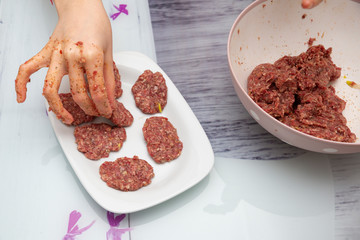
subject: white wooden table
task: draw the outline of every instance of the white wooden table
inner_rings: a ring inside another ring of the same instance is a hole
[[[105,235],[111,229],[125,232],[120,239],[142,240],[147,239],[277,239],[359,239],[360,233],[359,221],[360,215],[359,191],[360,183],[360,155],[328,155],[313,153],[292,147],[278,140],[264,130],[250,117],[237,98],[232,87],[226,59],[226,39],[234,18],[252,1],[248,0],[228,1],[134,0],[103,0],[109,16],[117,12],[112,5],[127,4],[129,15],[121,14],[112,22],[114,39],[114,51],[131,50],[142,52],[158,62],[171,78],[189,103],[208,135],[216,156],[214,168],[208,176],[193,188],[166,202],[146,210],[126,215],[118,227],[111,227],[107,218],[107,212],[96,204],[83,188],[69,164],[56,139],[45,111],[45,106],[41,91],[46,70],[42,70],[34,75],[28,87],[29,93],[25,103],[17,105],[14,88],[14,81],[19,65],[37,52],[47,41],[56,23],[56,9],[46,0],[1,0],[0,5],[0,215],[0,240],[23,239],[61,239],[66,235],[70,213],[75,210],[82,215],[77,224],[81,228],[95,221],[92,226],[74,239],[112,239]]]

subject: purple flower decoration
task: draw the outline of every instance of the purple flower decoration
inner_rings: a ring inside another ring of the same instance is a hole
[[[115,13],[110,16],[114,21],[121,13],[123,13],[127,15],[128,15],[128,10],[126,9],[127,5],[125,4],[121,4],[117,7],[116,5],[113,5],[114,7],[118,12]]]
[[[120,223],[126,216],[125,214],[121,214],[115,217],[115,214],[111,212],[108,211],[107,213],[107,217],[110,227],[110,228],[106,234],[106,236],[107,240],[121,240],[121,236],[128,231],[132,230],[129,228],[121,229],[116,227],[119,227]]]
[[[92,222],[87,226],[83,228],[79,229],[77,223],[81,216],[81,213],[75,210],[70,213],[68,227],[67,233],[64,237],[63,240],[75,240],[75,236],[82,234],[82,233],[88,229],[93,225],[95,221]]]

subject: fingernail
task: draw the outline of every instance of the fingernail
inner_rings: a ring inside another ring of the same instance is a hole
[[[312,8],[314,6],[314,2],[312,1],[302,1],[302,7],[306,9]]]

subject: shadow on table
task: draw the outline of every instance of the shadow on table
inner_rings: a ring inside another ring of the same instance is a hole
[[[160,222],[166,219],[173,221],[180,218],[188,221],[192,219],[215,218],[215,215],[226,215],[233,216],[258,212],[264,213],[276,216],[307,217],[330,213],[334,211],[334,190],[331,169],[327,155],[312,153],[308,153],[302,156],[285,160],[267,161],[233,159],[216,157],[215,166],[209,175],[197,185],[178,196],[159,205],[146,210],[131,214],[131,221],[133,228],[152,222]]]
[[[133,213],[130,214],[131,222],[131,226],[142,224],[156,220],[165,217],[174,213],[178,210],[183,208],[190,204],[195,200],[199,198],[203,191],[205,191],[209,186],[210,176],[204,177],[204,179],[194,186],[186,191],[175,197],[158,205],[145,210]]]
[[[222,190],[220,203],[211,203],[204,207],[204,211],[213,214],[225,214],[235,211],[238,206],[241,202],[248,204],[263,211],[283,216],[301,217],[308,216],[313,216],[334,209],[334,194],[332,174],[328,156],[323,154],[309,153],[304,155],[286,160],[266,161],[227,159],[217,159],[215,166],[216,172],[224,183],[224,187]]]

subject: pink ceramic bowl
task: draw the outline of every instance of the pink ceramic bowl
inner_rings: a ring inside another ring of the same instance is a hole
[[[332,153],[339,154],[360,152],[360,90],[349,87],[345,81],[352,81],[360,83],[360,3],[349,0],[330,0],[324,1],[318,6],[310,10],[301,9],[300,1],[290,0],[258,0],[249,5],[238,17],[233,25],[229,35],[227,51],[229,64],[234,86],[239,98],[251,116],[263,127],[272,134],[288,144],[312,151],[324,153]],[[342,69],[341,77],[333,83],[337,95],[347,102],[346,107],[343,113],[347,120],[347,124],[351,131],[357,135],[356,143],[345,143],[326,140],[308,135],[289,127],[275,119],[259,107],[247,94],[247,78],[256,65],[267,62],[271,63],[285,55],[297,55],[307,50],[309,38],[317,38],[313,45],[322,44],[327,48],[333,47],[332,58],[333,62]]]

